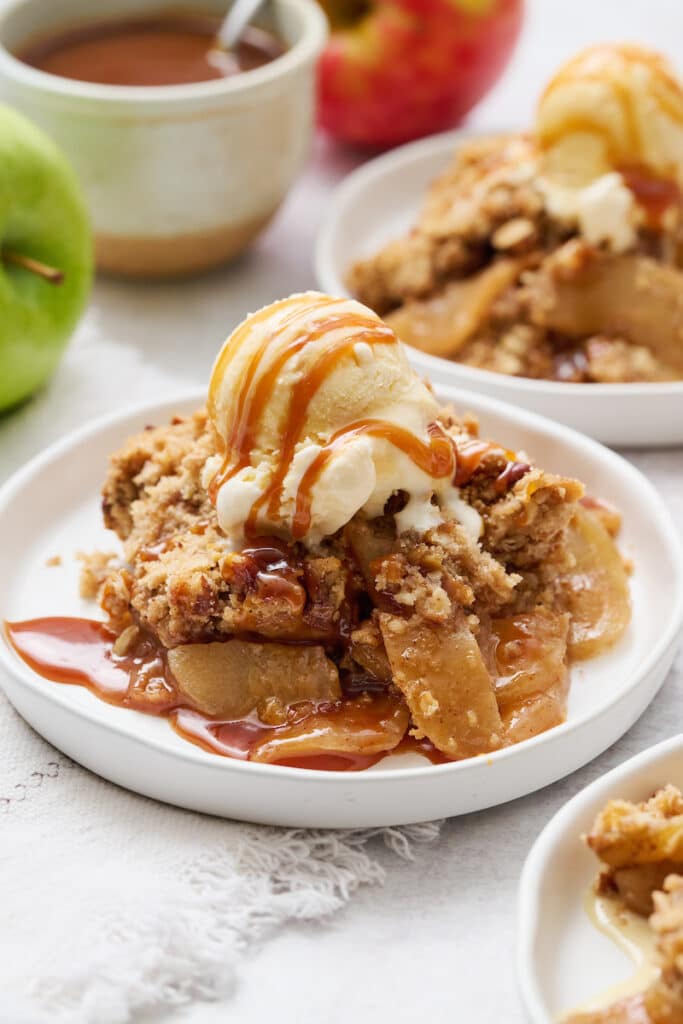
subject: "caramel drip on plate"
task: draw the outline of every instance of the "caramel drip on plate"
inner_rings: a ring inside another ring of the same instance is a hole
[[[296,713],[292,720],[275,726],[264,723],[254,711],[239,719],[217,719],[199,711],[179,689],[167,662],[166,652],[152,636],[142,634],[127,654],[121,657],[115,653],[116,636],[102,623],[87,619],[63,617],[47,617],[5,624],[7,637],[17,654],[38,675],[55,683],[82,686],[107,703],[166,719],[182,738],[212,753],[241,760],[256,760],[258,746],[267,739],[275,749],[271,762],[300,768],[333,771],[358,771],[368,768],[392,752],[388,749],[370,754],[352,750],[326,751],[323,746],[316,752],[314,740],[317,731],[328,724],[343,727],[350,737],[362,737],[364,730],[376,729],[393,714],[399,703],[399,699],[384,688],[365,702],[345,696],[335,701],[301,701],[291,707]],[[297,757],[286,756],[286,741],[293,730],[300,730],[310,722],[310,751]],[[444,763],[447,759],[427,743],[411,748],[409,736],[400,750],[414,749],[433,763]],[[282,742],[283,753],[279,757],[277,748]],[[278,549],[270,549],[275,558]]]
[[[383,420],[369,419],[355,422],[337,432],[322,449],[302,477],[297,496],[293,527],[293,537],[298,539],[305,535],[311,524],[312,491],[333,454],[353,437],[368,436],[383,438],[407,455],[425,473],[435,478],[444,478],[452,475],[455,470],[455,453],[452,441],[437,423],[430,424],[429,431],[431,439],[429,444],[422,442],[411,432],[397,425]]]

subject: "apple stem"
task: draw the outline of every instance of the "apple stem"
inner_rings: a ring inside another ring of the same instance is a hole
[[[62,283],[64,279],[64,273],[59,269],[27,256],[10,249],[3,249],[1,255],[4,262],[9,263],[22,268],[41,277],[51,284],[58,285]]]

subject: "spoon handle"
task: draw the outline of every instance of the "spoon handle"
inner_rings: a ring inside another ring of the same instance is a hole
[[[265,2],[265,0],[235,0],[222,23],[217,35],[218,42],[226,49],[232,49],[239,41],[245,29]]]

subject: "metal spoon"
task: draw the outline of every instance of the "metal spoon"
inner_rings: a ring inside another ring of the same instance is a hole
[[[229,51],[238,43],[244,31],[267,1],[268,0],[235,0],[217,32],[217,42],[223,48]]]

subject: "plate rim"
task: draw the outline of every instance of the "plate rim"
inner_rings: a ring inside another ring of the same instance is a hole
[[[420,163],[437,155],[452,156],[461,141],[511,133],[457,129],[405,144],[375,157],[349,173],[333,192],[324,212],[316,236],[313,255],[313,263],[316,280],[323,291],[353,299],[332,256],[333,242],[346,211],[367,187],[386,176],[398,174],[405,166]],[[512,397],[515,393],[530,391],[534,393],[597,400],[607,396],[635,398],[643,394],[653,398],[683,396],[683,381],[592,383],[589,389],[582,383],[539,380],[531,378],[515,377],[495,371],[466,366],[406,345],[412,363],[421,364],[434,375],[456,373],[463,376],[456,386],[467,387],[467,381],[489,381],[497,387],[509,389]]]
[[[517,889],[516,967],[517,983],[523,1004],[534,1024],[554,1024],[554,1019],[548,1012],[537,980],[533,952],[539,916],[540,889],[545,867],[558,841],[565,835],[568,825],[585,806],[608,799],[616,784],[663,759],[673,752],[683,752],[683,733],[679,733],[642,750],[592,781],[560,807],[550,819],[534,842],[524,862]]]
[[[613,706],[626,698],[654,671],[671,646],[675,644],[683,626],[683,542],[679,536],[670,513],[657,489],[638,469],[611,449],[571,428],[535,413],[519,409],[505,402],[444,383],[437,383],[436,390],[439,398],[464,405],[471,403],[477,411],[502,416],[518,426],[535,429],[550,437],[577,445],[620,473],[629,476],[642,491],[644,501],[649,499],[660,534],[668,545],[674,570],[675,594],[666,630],[660,633],[646,656],[627,677],[628,683],[598,708],[511,747],[448,764],[396,768],[389,772],[354,772],[353,779],[359,785],[391,785],[396,781],[450,775],[455,779],[482,765],[494,766],[516,757],[521,749],[527,751],[553,743],[556,737],[565,737],[607,713]],[[205,389],[194,388],[172,393],[162,399],[131,404],[124,409],[92,419],[58,439],[20,468],[0,488],[0,524],[6,509],[27,484],[49,464],[108,429],[131,420],[173,414],[174,410],[200,408],[205,402]],[[77,716],[168,754],[168,748],[154,737],[134,737],[117,718],[101,715],[101,702],[94,695],[92,708],[74,704],[69,698],[68,687],[45,690],[43,679],[20,660],[1,629],[0,666],[23,686],[49,701],[55,701]],[[173,756],[216,770],[246,772],[248,776],[318,782],[341,786],[347,782],[348,772],[333,772],[251,762],[215,756],[188,742],[185,747],[173,751]],[[1,539],[0,550],[8,540]]]

